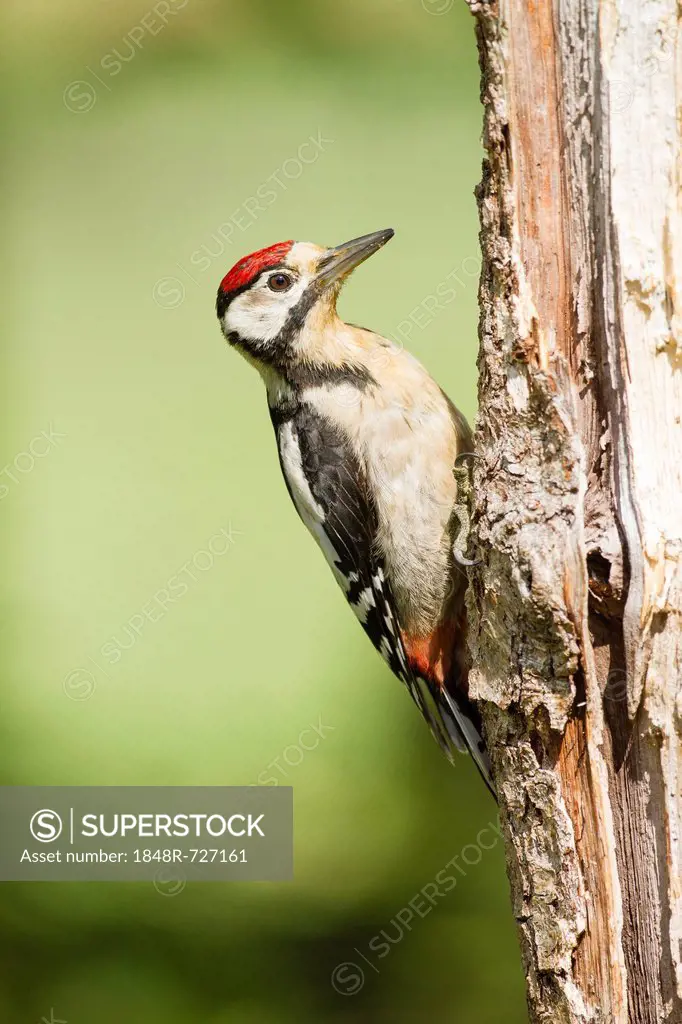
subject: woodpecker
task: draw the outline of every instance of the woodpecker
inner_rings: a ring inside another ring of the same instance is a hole
[[[336,308],[339,291],[352,271],[387,243],[395,232],[387,228],[330,248],[289,240],[264,248],[241,259],[224,277],[218,289],[216,312],[225,338],[258,370],[264,382],[284,480],[298,515],[315,539],[370,640],[408,690],[442,749],[453,760],[455,750],[469,751],[491,792],[495,793],[477,711],[467,698],[468,657],[466,652],[464,594],[468,582],[458,563],[456,544],[458,537],[456,458],[472,448],[468,422],[417,360],[390,340],[341,320]]]

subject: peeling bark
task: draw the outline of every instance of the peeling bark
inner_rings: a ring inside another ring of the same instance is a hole
[[[472,572],[468,599],[472,658],[470,695],[480,701],[500,795],[510,881],[526,973],[530,1014],[533,1022],[682,1024],[682,1003],[682,266],[679,17],[676,0],[467,0],[475,18],[481,65],[485,158],[479,194],[482,252],[479,407],[473,528],[483,565]]]

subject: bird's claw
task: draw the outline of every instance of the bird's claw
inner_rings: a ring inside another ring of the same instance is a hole
[[[481,559],[469,559],[464,556],[454,544],[453,547],[453,557],[458,564],[465,567],[474,567],[482,564],[483,560]]]
[[[483,457],[474,452],[461,452],[456,458],[454,464],[456,469],[465,468],[469,470],[473,467],[467,464],[462,460],[469,459],[480,459]]]
[[[482,458],[476,452],[462,452],[455,458],[455,475],[458,480],[458,502],[454,510],[460,525],[458,537],[452,548],[453,558],[460,566],[468,568],[476,566],[482,563],[482,559],[468,559],[464,553],[468,545],[470,526],[469,499],[471,492],[471,471],[473,467],[473,460]]]

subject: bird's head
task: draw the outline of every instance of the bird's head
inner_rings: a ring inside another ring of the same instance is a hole
[[[239,261],[222,280],[218,292],[216,310],[225,337],[256,362],[278,368],[298,358],[306,359],[306,353],[300,347],[304,328],[323,330],[336,317],[336,299],[342,284],[352,271],[385,244],[394,234],[393,229],[385,229],[352,240],[334,248],[325,249],[310,243],[286,241],[255,252]]]

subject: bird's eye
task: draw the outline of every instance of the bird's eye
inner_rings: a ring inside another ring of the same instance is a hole
[[[268,280],[268,285],[270,289],[276,292],[283,292],[289,289],[292,285],[292,279],[290,275],[279,272],[271,275]]]

